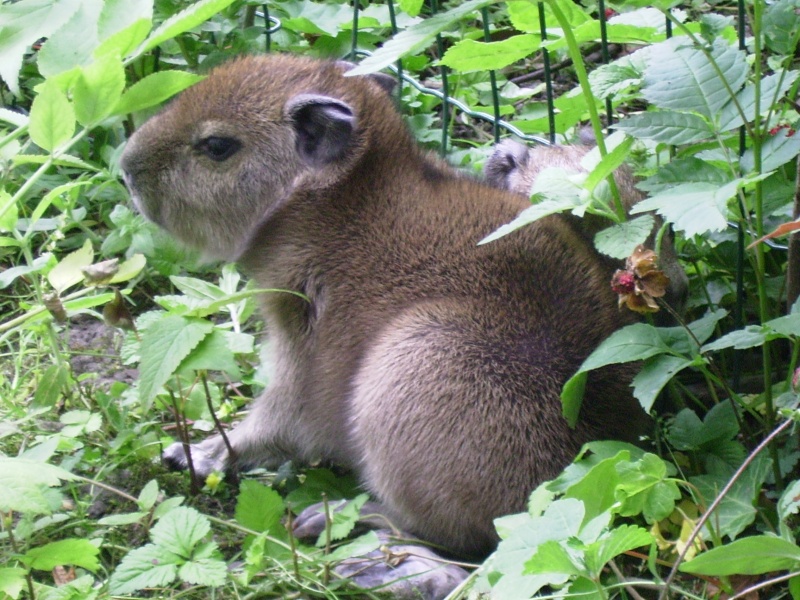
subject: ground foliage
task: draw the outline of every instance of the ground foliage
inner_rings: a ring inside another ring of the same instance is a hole
[[[131,210],[116,168],[127,135],[164,101],[201,78],[210,67],[238,53],[283,50],[321,56],[347,56],[354,41],[369,54],[358,67],[363,73],[402,62],[405,72],[434,86],[447,65],[450,92],[471,107],[492,113],[491,69],[498,69],[499,113],[525,133],[546,134],[548,122],[541,83],[524,86],[525,74],[540,67],[543,48],[558,65],[555,132],[566,141],[588,122],[602,143],[587,159],[590,176],[548,172],[530,208],[483,243],[554,212],[594,213],[610,219],[596,244],[610,256],[627,257],[646,236],[656,212],[677,232],[676,245],[692,284],[684,323],[669,328],[641,322],[611,335],[564,387],[565,415],[577,418],[586,373],[607,364],[640,361],[633,393],[660,423],[647,449],[609,442],[591,443],[559,477],[532,492],[528,512],[499,519],[500,547],[452,597],[523,599],[537,593],[560,597],[800,598],[798,396],[800,305],[795,301],[784,237],[796,229],[797,89],[796,55],[800,26],[798,0],[746,3],[745,44],[740,48],[732,5],[622,2],[605,6],[608,38],[620,52],[606,65],[585,62],[601,36],[598,5],[545,0],[547,40],[541,36],[537,4],[525,1],[449,3],[433,11],[419,0],[400,0],[394,37],[387,4],[362,5],[355,39],[352,7],[343,3],[288,0],[268,5],[283,27],[266,35],[261,5],[231,0],[107,0],[21,0],[0,4],[0,307],[0,558],[0,598],[98,599],[130,594],[164,598],[343,597],[355,593],[330,573],[335,561],[379,547],[374,533],[346,541],[362,498],[338,515],[316,546],[301,545],[286,531],[286,518],[321,498],[356,498],[354,481],[323,469],[254,472],[236,486],[214,475],[201,483],[162,470],[157,459],[164,445],[229,421],[266,383],[257,359],[261,338],[253,315],[256,290],[231,267],[206,267]],[[452,162],[477,170],[492,138],[486,124],[458,113],[449,121]],[[442,101],[404,85],[401,106],[420,142],[434,148],[441,138]],[[627,220],[606,178],[624,160],[636,167],[648,196]],[[91,325],[101,320],[125,333],[92,346]],[[607,100],[618,121],[610,138],[599,136]],[[100,376],[138,366],[138,381]],[[485,32],[481,8],[492,22]]]

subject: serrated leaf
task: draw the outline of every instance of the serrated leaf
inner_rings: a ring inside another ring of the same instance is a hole
[[[158,546],[173,554],[187,559],[191,557],[195,546],[202,541],[210,531],[210,525],[208,519],[193,508],[180,506],[161,517],[150,533],[151,540]]]
[[[353,530],[360,516],[360,510],[368,499],[368,494],[359,494],[356,498],[347,501],[343,508],[334,512],[330,529],[330,535],[332,540],[340,540],[346,538]],[[318,538],[317,545],[321,547],[325,545],[325,533],[323,532]]]
[[[129,281],[135,277],[143,270],[146,265],[146,260],[143,254],[136,253],[119,265],[118,270],[108,283],[113,284]]]
[[[638,139],[651,139],[658,142],[674,145],[680,145],[687,144],[712,137],[713,130],[707,121],[699,115],[691,113],[685,113],[666,110],[658,110],[629,116],[615,124],[615,128],[621,130]]]
[[[800,478],[791,483],[782,494],[778,504],[778,515],[783,520],[787,520],[794,514],[798,513],[800,510]]]
[[[225,562],[221,560],[213,558],[200,558],[181,565],[178,571],[178,575],[181,580],[192,585],[201,585],[213,587],[219,587],[225,583],[227,572],[227,566]]]
[[[208,370],[223,371],[227,373],[234,379],[238,379],[242,376],[229,344],[228,332],[215,329],[208,334],[189,354],[180,364],[177,370]]]
[[[737,93],[737,103],[730,102],[724,106],[716,120],[719,132],[724,132],[741,126],[746,122],[752,122],[755,118],[755,101],[757,88],[760,92],[760,109],[762,114],[767,112],[781,100],[797,78],[798,71],[784,71],[778,74],[774,74],[763,77],[758,86],[754,84],[749,84],[743,89]]]
[[[76,117],[79,123],[87,127],[91,127],[110,115],[115,107],[119,103],[125,84],[125,76],[121,59],[117,56],[109,54],[99,58],[80,72],[73,88],[73,99]]]
[[[52,512],[51,506],[45,494],[44,486],[58,486],[61,480],[71,480],[75,478],[72,474],[58,467],[34,460],[4,457],[0,456],[0,511],[6,513],[15,512],[31,514],[48,514]]]
[[[376,531],[369,531],[369,532],[344,545],[339,547],[328,555],[324,557],[325,561],[336,562],[354,557],[362,557],[371,552],[378,549],[383,543],[378,537]]]
[[[90,266],[93,260],[94,252],[91,241],[87,239],[81,248],[68,254],[48,273],[47,278],[51,286],[60,294],[70,287],[83,281],[84,275],[80,268]]]
[[[569,487],[565,493],[564,498],[572,498],[578,500],[583,504],[585,512],[582,520],[584,524],[605,513],[617,502],[615,491],[619,478],[617,467],[619,463],[630,460],[631,456],[629,451],[623,450],[616,454],[600,461],[593,465],[581,479]]]
[[[796,50],[798,42],[798,31],[800,27],[800,15],[798,11],[800,4],[797,0],[778,0],[766,5],[763,17],[763,31],[767,47],[772,51],[778,54],[789,55],[793,54]]]
[[[702,235],[712,231],[722,231],[727,227],[726,208],[727,201],[735,195],[742,180],[736,180],[721,187],[706,183],[698,183],[680,184],[636,204],[630,212],[634,214],[654,210],[678,230],[685,232],[686,236]]]
[[[762,152],[761,173],[773,170],[787,163],[800,153],[800,135],[794,134],[790,134],[788,129],[782,129],[774,135],[769,136],[762,145],[761,154]],[[744,171],[753,171],[755,168],[753,151],[751,147],[741,156],[740,163]]]
[[[8,123],[18,128],[27,126],[29,122],[29,118],[28,115],[5,108],[0,107],[0,121]]]
[[[717,71],[704,52],[687,44],[686,39],[674,38],[652,48],[649,63],[644,74],[643,96],[651,103],[661,108],[698,113],[711,121],[730,99],[728,87],[735,93],[743,86],[749,71],[745,53],[721,39],[716,39],[711,50],[711,55],[725,80],[720,79]]]
[[[365,59],[355,68],[347,72],[347,76],[365,75],[378,71],[392,64],[404,56],[415,54],[428,47],[434,37],[461,19],[490,4],[495,0],[468,0],[445,12],[437,14],[401,31],[383,44],[381,48],[375,51],[372,56]]]
[[[708,183],[720,187],[732,181],[730,173],[704,160],[694,157],[688,157],[674,160],[660,168],[656,174],[641,182],[636,186],[640,189],[654,194],[671,189],[677,185],[689,183]]]
[[[656,398],[665,385],[680,371],[693,364],[692,360],[682,357],[667,355],[659,355],[648,361],[632,381],[634,397],[639,401],[644,411],[649,413]]]
[[[142,335],[140,351],[141,360],[140,365],[139,393],[141,401],[147,405],[173,374],[181,363],[191,352],[213,329],[213,325],[209,322],[198,319],[167,315],[158,321],[158,325],[149,327]]]
[[[80,7],[65,25],[54,32],[45,42],[37,54],[37,61],[40,73],[48,79],[58,76],[65,77],[68,82],[76,73],[73,69],[88,64],[91,60],[92,54],[98,43],[97,32],[97,24],[102,6],[102,2],[81,2]]]
[[[741,575],[756,575],[775,571],[796,570],[800,567],[800,547],[782,538],[765,536],[761,535],[744,538],[710,550],[681,565],[679,570],[689,573],[716,576]]]
[[[3,3],[0,8],[0,76],[15,95],[19,95],[19,74],[24,54],[34,42],[43,37],[49,37],[66,23],[81,6],[81,0],[24,0],[13,3]]]
[[[80,567],[95,573],[100,567],[97,557],[99,553],[99,548],[87,540],[81,539],[64,539],[30,549],[21,557],[22,561],[32,569],[49,571],[57,566],[66,565],[72,565]]]
[[[273,535],[280,534],[284,531],[281,521],[286,509],[282,498],[276,491],[254,480],[243,480],[240,485],[235,512],[235,517],[238,523],[247,528],[260,532],[269,532]]]
[[[532,34],[520,34],[495,42],[484,42],[468,39],[462,40],[450,47],[439,62],[461,72],[471,72],[483,70],[495,70],[503,68],[530,55],[540,48],[540,37]]]
[[[584,569],[577,559],[573,560],[568,551],[558,541],[549,541],[540,545],[534,555],[524,563],[523,573],[530,575],[542,573],[557,573],[565,575],[580,575],[584,573]]]
[[[70,139],[75,131],[75,115],[73,107],[63,92],[53,82],[45,82],[38,88],[38,93],[32,103],[29,128],[29,134],[34,143],[45,151],[51,153]]]
[[[162,43],[198,26],[233,3],[234,0],[199,0],[165,21],[148,37],[136,51],[132,58],[145,53]]]
[[[633,525],[620,525],[607,533],[599,540],[589,545],[586,550],[586,563],[587,567],[593,575],[598,576],[606,564],[615,557],[630,550],[644,546],[649,546],[653,541],[653,536],[646,529]]]
[[[589,78],[590,86],[594,95],[598,98],[603,99],[622,93],[631,88],[640,86],[642,81],[642,74],[630,65],[617,63],[612,63],[605,65],[601,65],[589,74]]]
[[[204,79],[202,76],[180,71],[160,71],[146,76],[126,90],[113,110],[113,114],[127,114],[136,112],[159,104],[181,91]]]
[[[515,29],[527,33],[540,34],[539,11],[537,4],[528,1],[510,0],[506,5],[510,20]]]
[[[614,225],[597,233],[594,239],[594,244],[597,250],[613,258],[623,259],[631,255],[634,249],[648,238],[654,226],[654,219],[648,215]]]
[[[31,406],[35,408],[52,408],[61,397],[69,380],[69,373],[67,365],[54,364],[47,367],[42,373],[37,384],[35,395]]]
[[[14,600],[18,598],[23,588],[26,588],[26,570],[15,567],[5,567],[0,569],[0,592],[5,594]]]
[[[106,0],[103,5],[97,25],[99,38],[102,42],[95,51],[95,56],[102,56],[106,54],[113,54],[117,56],[125,56],[144,40],[149,32],[151,27],[153,12],[153,3],[149,0]]]
[[[750,348],[762,345],[768,340],[767,332],[763,327],[755,325],[748,325],[744,329],[731,332],[706,345],[701,348],[702,353],[712,352],[728,348],[733,348],[739,350]]]
[[[145,588],[158,588],[167,586],[174,582],[177,575],[178,565],[181,561],[179,557],[153,544],[147,544],[128,553],[122,560],[112,574],[109,581],[109,586],[111,594],[129,594]]]

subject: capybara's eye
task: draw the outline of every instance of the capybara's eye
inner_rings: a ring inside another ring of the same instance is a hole
[[[242,145],[239,141],[233,138],[212,136],[200,140],[197,144],[196,148],[211,159],[215,161],[220,162],[228,159],[240,149]]]

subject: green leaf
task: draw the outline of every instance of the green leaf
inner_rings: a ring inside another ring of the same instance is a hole
[[[800,479],[797,479],[788,486],[784,491],[778,503],[778,514],[781,520],[787,520],[794,514],[798,513],[800,510]]]
[[[714,576],[743,575],[756,575],[778,571],[800,569],[800,548],[795,544],[781,538],[765,536],[761,535],[744,538],[710,550],[681,565],[679,570],[689,573]]]
[[[445,12],[437,14],[401,31],[386,42],[371,56],[363,60],[358,66],[347,73],[348,76],[369,74],[380,70],[392,64],[404,56],[415,54],[428,47],[435,36],[466,16],[470,15],[484,6],[491,4],[495,0],[469,0]]]
[[[68,84],[77,73],[74,69],[87,64],[91,61],[92,54],[99,42],[97,35],[97,24],[102,6],[101,2],[82,2],[79,10],[75,12],[67,23],[51,35],[42,46],[37,55],[37,61],[40,73],[46,78],[51,79],[57,76],[59,80]]]
[[[763,345],[768,338],[767,332],[763,327],[755,325],[748,325],[744,329],[731,332],[706,345],[701,348],[702,353],[717,351],[729,348],[740,350]]]
[[[274,490],[254,480],[243,480],[240,485],[235,511],[235,517],[238,523],[247,528],[260,532],[268,532],[274,536],[283,537],[284,529],[281,520],[286,510],[281,496]]]
[[[137,504],[141,510],[148,511],[153,508],[158,498],[159,490],[158,482],[155,480],[150,480],[140,492],[137,500]]]
[[[617,95],[623,94],[630,89],[639,87],[642,82],[642,73],[629,63],[618,61],[605,65],[601,65],[592,71],[589,75],[590,86],[594,95],[600,99],[604,99]],[[616,129],[618,124],[614,124]]]
[[[213,329],[213,325],[209,322],[198,319],[167,315],[143,332],[140,350],[141,359],[140,366],[139,394],[142,402],[147,406],[162,386],[169,380],[180,364],[191,352]]]
[[[81,248],[68,254],[48,273],[47,278],[51,286],[60,294],[70,287],[84,280],[84,276],[81,268],[91,265],[93,260],[94,252],[91,242],[88,238]]]
[[[66,23],[81,8],[82,0],[24,0],[17,2],[0,4],[0,76],[14,94],[20,95],[18,79],[23,57],[33,43],[43,37],[49,37]]]
[[[76,117],[79,123],[87,127],[91,127],[110,115],[119,101],[125,86],[125,76],[123,66],[119,57],[114,55],[105,55],[83,69],[79,75],[73,88],[73,99]]]
[[[736,93],[744,83],[749,71],[745,53],[721,39],[716,39],[710,53],[725,79],[720,79],[714,67],[704,52],[687,44],[686,39],[681,37],[653,46],[644,76],[645,85],[642,89],[643,96],[651,103],[661,108],[698,113],[711,121],[731,99],[725,83]]]
[[[666,384],[680,371],[693,364],[692,360],[687,358],[669,355],[659,355],[648,361],[632,381],[634,397],[638,400],[645,411],[649,413],[657,396]]]
[[[114,114],[129,114],[157,105],[181,91],[202,80],[202,76],[175,70],[155,72],[145,77],[127,89],[113,110]]]
[[[172,584],[177,576],[178,566],[182,561],[179,557],[154,544],[148,544],[130,552],[125,556],[111,575],[109,582],[110,593],[115,595],[132,593],[145,588],[160,588]]]
[[[26,588],[26,570],[14,567],[5,567],[0,569],[0,593],[4,593],[14,600],[18,598],[23,588]]]
[[[657,0],[653,2],[649,0],[615,0],[614,5],[616,6],[630,8],[630,7],[637,8],[655,7],[663,11],[666,11],[675,6],[681,4],[681,0]]]
[[[99,548],[87,540],[70,538],[50,543],[31,549],[21,557],[22,562],[32,569],[50,571],[59,565],[72,565],[80,567],[95,573],[100,567],[97,557],[99,553]]]
[[[479,241],[479,245],[485,244],[496,240],[524,226],[532,223],[546,216],[574,209],[581,204],[577,197],[575,198],[564,198],[557,200],[547,200],[534,204],[528,208],[524,209],[513,221],[500,227],[494,232]]]
[[[45,495],[43,488],[47,486],[58,486],[61,480],[74,480],[76,476],[63,469],[43,462],[20,458],[15,458],[0,456],[0,512],[7,513],[11,512],[47,514],[51,512],[50,504]]]
[[[37,408],[52,408],[61,397],[65,390],[69,380],[69,371],[67,366],[58,364],[53,364],[46,368],[39,379],[31,406]]]
[[[145,39],[151,28],[153,12],[153,3],[149,0],[105,0],[97,24],[99,38],[102,42],[95,51],[96,57],[108,54],[124,57]]]
[[[783,71],[779,73],[763,77],[759,85],[749,84],[737,93],[737,102],[728,102],[717,117],[718,131],[723,132],[742,126],[745,122],[752,122],[755,118],[755,111],[756,105],[755,101],[757,88],[760,93],[760,109],[763,115],[776,105],[792,86],[798,75],[798,71]]]
[[[644,546],[649,546],[653,541],[653,536],[646,529],[633,525],[620,525],[607,533],[599,540],[587,546],[586,551],[586,567],[594,578],[599,578],[601,572],[607,563],[615,557],[628,551]]]
[[[780,129],[776,134],[768,137],[764,142],[762,146],[762,156],[761,171],[762,173],[773,170],[787,163],[800,153],[800,135],[795,134],[789,135],[789,129]],[[741,166],[746,171],[751,171],[755,170],[754,158],[753,148],[749,148],[741,158]]]
[[[145,53],[162,43],[198,26],[233,3],[234,0],[200,0],[163,22],[139,47],[131,58]]]
[[[462,40],[450,47],[439,62],[461,72],[471,72],[485,70],[497,70],[505,67],[528,56],[538,50],[540,46],[540,38],[532,34],[521,34],[496,42],[484,42],[468,39]]]
[[[411,16],[417,17],[421,10],[424,0],[399,0],[399,5],[402,10]]]
[[[657,173],[636,186],[640,189],[655,194],[669,190],[677,185],[689,183],[708,183],[720,187],[732,181],[730,174],[724,170],[710,163],[695,157],[687,157],[674,160],[660,168]]]
[[[800,31],[800,2],[796,0],[778,0],[767,5],[764,12],[762,25],[767,47],[772,51],[778,54],[787,55],[793,54],[796,50],[798,42],[798,31]]]
[[[339,547],[330,554],[323,558],[327,561],[339,561],[354,557],[363,557],[370,552],[378,549],[383,543],[378,537],[376,531],[369,531],[369,532],[344,545]]]
[[[151,530],[150,537],[154,544],[170,553],[187,559],[191,557],[195,547],[210,533],[210,525],[208,519],[193,508],[178,506],[163,516]]]
[[[654,210],[678,230],[685,232],[686,236],[702,235],[712,231],[722,231],[727,227],[726,208],[727,201],[736,194],[741,180],[736,180],[721,187],[707,183],[696,183],[680,184],[636,204],[630,212],[634,214]]]
[[[136,253],[119,265],[118,270],[108,283],[109,284],[114,284],[128,281],[139,275],[146,265],[146,260],[143,254]]]
[[[573,558],[567,550],[557,541],[549,541],[540,545],[537,550],[535,555],[525,562],[523,573],[531,575],[542,573],[558,573],[566,575],[580,575],[585,573],[583,566],[579,561],[578,557]]]
[[[233,354],[229,341],[230,332],[214,329],[193,349],[179,365],[178,370],[207,370],[224,371],[234,379],[238,379],[242,376]]]
[[[336,540],[340,540],[346,538],[354,529],[360,516],[361,509],[368,499],[368,494],[359,494],[356,498],[347,501],[343,507],[333,513],[330,531],[331,539]],[[317,541],[317,546],[322,548],[325,544],[325,533],[323,532]]]
[[[48,253],[34,259],[32,265],[24,265],[16,267],[12,267],[0,272],[0,289],[7,287],[18,277],[32,273],[37,273],[47,268],[54,260],[53,256]]]
[[[702,117],[696,114],[678,112],[666,110],[658,110],[629,116],[615,124],[615,128],[621,130],[638,139],[649,139],[666,144],[677,145],[687,144],[712,137],[713,130],[707,121]]]
[[[598,251],[613,258],[623,259],[631,255],[634,249],[645,241],[652,231],[654,224],[654,220],[649,214],[610,227],[597,233],[594,239],[594,244]]]
[[[618,512],[621,516],[634,516],[641,513],[649,524],[666,518],[673,512],[676,500],[681,498],[681,494],[676,482],[666,480],[668,472],[667,465],[661,458],[653,454],[647,453],[641,459],[632,461],[624,461],[617,464],[616,469],[620,479],[615,490],[615,496],[620,505]]]
[[[738,433],[739,429],[734,410],[728,402],[715,405],[706,415],[702,422],[694,411],[688,408],[680,411],[674,419],[668,431],[667,438],[674,447],[679,450],[697,450],[717,440],[729,440]]]
[[[616,467],[621,462],[630,460],[631,456],[627,450],[622,450],[613,456],[602,460],[592,466],[588,472],[579,480],[568,488],[563,498],[573,498],[582,502],[586,511],[581,523],[585,524],[611,509],[617,502],[615,490],[620,477]]]
[[[585,393],[586,384],[588,380],[588,373],[585,371],[579,371],[564,384],[560,397],[562,404],[562,414],[567,421],[570,427],[575,427],[578,421],[580,410]]]
[[[227,576],[227,566],[225,562],[217,558],[200,558],[186,563],[179,568],[178,575],[181,580],[189,584],[196,585],[201,585],[213,587],[218,587],[224,584]]]
[[[539,14],[537,4],[528,1],[510,0],[506,5],[510,20],[515,29],[525,33],[540,34]]]
[[[667,353],[669,348],[665,345],[656,328],[644,323],[635,323],[613,333],[605,340],[598,347],[584,362],[580,367],[580,371],[588,371],[608,365],[643,360],[659,354]]]
[[[38,93],[32,104],[30,117],[29,134],[34,143],[45,151],[51,153],[60,147],[72,137],[75,131],[75,113],[72,105],[62,91],[52,82],[46,82],[37,88]]]

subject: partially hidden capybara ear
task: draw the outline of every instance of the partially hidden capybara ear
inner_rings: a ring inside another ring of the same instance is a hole
[[[485,179],[489,184],[502,189],[511,189],[510,175],[514,172],[524,170],[529,160],[529,150],[527,146],[511,139],[507,139],[496,145],[484,168]]]
[[[349,149],[356,121],[353,111],[347,103],[332,97],[314,94],[298,94],[286,103],[285,110],[293,125],[296,135],[296,149],[302,160],[313,167],[323,167],[344,157]]]

